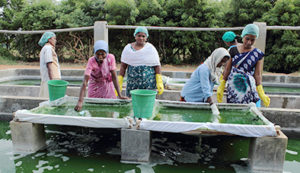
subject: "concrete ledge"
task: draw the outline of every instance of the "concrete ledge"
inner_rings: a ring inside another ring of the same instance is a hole
[[[250,143],[249,152],[249,167],[252,172],[259,173],[282,173],[283,169],[283,166],[285,158],[285,150],[286,152],[288,138],[280,131],[279,130],[279,135],[276,137],[270,137],[252,138]]]
[[[0,96],[0,111],[1,109],[0,116],[0,120],[7,121],[11,120],[15,111],[23,109],[31,109],[39,106],[39,103],[44,101],[47,99],[35,97],[24,97],[6,96]]]
[[[133,163],[148,162],[150,158],[151,148],[151,132],[149,131],[130,129],[121,129],[121,161],[126,162]]]
[[[260,110],[267,119],[276,124],[281,126],[283,128],[289,128],[296,129],[300,129],[300,109],[289,109],[271,108],[260,108]]]
[[[44,129],[44,125],[40,124],[36,124],[27,122],[21,122],[11,121],[10,124],[11,133],[14,150],[18,152],[28,152],[30,153],[35,152],[41,149],[46,146],[46,139]]]
[[[11,121],[13,118],[13,113],[0,112],[0,121]]]
[[[279,75],[268,75],[264,74],[263,77],[262,81],[268,83],[294,83],[299,84],[300,82],[300,76]],[[14,69],[0,70],[0,78],[4,77],[20,75],[30,76],[31,75],[39,76],[40,72],[39,68],[35,68],[37,69]],[[164,75],[173,78],[190,78],[192,72],[188,72],[168,71],[162,71],[162,75]],[[62,76],[80,76],[82,77],[84,73],[84,69],[67,69],[65,70],[61,70]]]

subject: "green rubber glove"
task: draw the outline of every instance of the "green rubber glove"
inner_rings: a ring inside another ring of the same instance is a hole
[[[223,100],[223,96],[225,88],[226,81],[223,79],[223,75],[221,75],[220,78],[220,84],[217,90],[217,100],[220,104]]]
[[[268,107],[270,104],[270,99],[267,95],[266,96],[264,91],[262,85],[258,85],[256,88],[259,96],[260,98],[263,102],[266,107]]]
[[[162,75],[160,74],[156,74],[156,81],[158,93],[158,95],[160,95],[164,92],[164,88],[163,84]]]

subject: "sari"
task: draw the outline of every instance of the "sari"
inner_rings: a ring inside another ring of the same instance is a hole
[[[229,76],[227,82],[227,103],[236,103],[247,104],[251,102],[257,103],[256,102],[260,99],[256,90],[256,83],[254,78],[255,66],[257,62],[263,58],[264,54],[261,50],[260,50],[256,48],[251,51],[237,54],[232,58],[232,68]]]

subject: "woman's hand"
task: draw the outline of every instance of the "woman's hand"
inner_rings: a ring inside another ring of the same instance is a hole
[[[130,99],[128,97],[124,96],[118,96],[119,99]]]
[[[220,78],[220,84],[217,90],[217,100],[219,103],[223,102],[223,96],[225,88],[226,81],[223,79],[223,75],[221,75]]]
[[[74,110],[78,112],[81,111],[83,103],[84,102],[79,100],[77,104],[74,109]]]
[[[162,75],[160,74],[156,74],[156,81],[158,93],[158,95],[160,95],[164,92],[164,88],[162,79]]]

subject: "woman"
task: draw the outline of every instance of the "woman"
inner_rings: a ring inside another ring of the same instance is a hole
[[[260,97],[266,107],[268,107],[270,103],[270,98],[265,95],[263,88],[261,84],[262,79],[263,59],[264,53],[258,49],[253,46],[255,42],[259,35],[259,29],[256,25],[252,24],[248,24],[242,31],[242,41],[244,42],[231,49],[236,49],[237,53],[229,60],[223,73],[223,77],[220,82],[220,85],[217,91],[217,97],[219,102],[222,102],[223,94],[225,86],[226,81],[228,82],[227,91],[227,103],[245,103],[247,104],[251,102],[257,103]]]
[[[130,97],[130,91],[136,89],[148,89],[153,90],[157,88],[159,96],[164,90],[161,72],[161,66],[158,53],[154,46],[150,43],[147,42],[148,35],[148,30],[144,27],[138,27],[135,29],[134,36],[136,41],[132,43],[127,44],[124,49],[121,56],[121,65],[119,74],[118,79],[120,86],[120,91],[122,88],[123,78],[127,69],[127,76],[126,95]]]
[[[127,99],[127,97],[123,97],[119,88],[116,72],[116,67],[115,58],[113,54],[109,54],[108,49],[108,44],[102,40],[97,40],[94,45],[94,53],[95,55],[88,60],[87,66],[85,71],[84,78],[80,91],[78,102],[75,108],[76,111],[80,111],[82,109],[83,99],[84,98],[87,84],[88,84],[88,97],[97,98],[107,98],[116,99],[116,96],[114,90],[115,87],[120,99]]]
[[[45,32],[40,39],[38,43],[41,47],[43,47],[40,53],[40,67],[41,81],[39,97],[49,97],[48,84],[47,82],[50,80],[60,80],[61,78],[60,66],[59,64],[57,55],[55,51],[56,41],[56,35],[52,32]]]
[[[213,114],[219,114],[219,112],[216,106],[213,102],[212,100],[213,90],[214,85],[216,82],[218,77],[217,76],[217,68],[219,68],[223,66],[228,60],[230,56],[228,51],[224,48],[219,48],[214,50],[212,54],[206,59],[204,63],[199,66],[192,74],[190,79],[189,80],[184,86],[181,92],[181,101],[194,102],[206,102],[210,104],[213,112]]]
[[[236,46],[237,44],[237,40],[236,42],[237,36],[234,32],[230,31],[228,31],[224,33],[222,37],[222,39],[224,42],[229,48],[229,49]]]
[[[226,50],[228,50],[230,55],[231,55],[231,57],[239,52],[236,51],[236,49],[232,49],[230,48],[236,47],[238,43],[237,40],[237,39],[239,36],[235,34],[235,33],[231,31],[228,31],[224,33],[222,37],[222,39],[224,42],[229,48]]]

